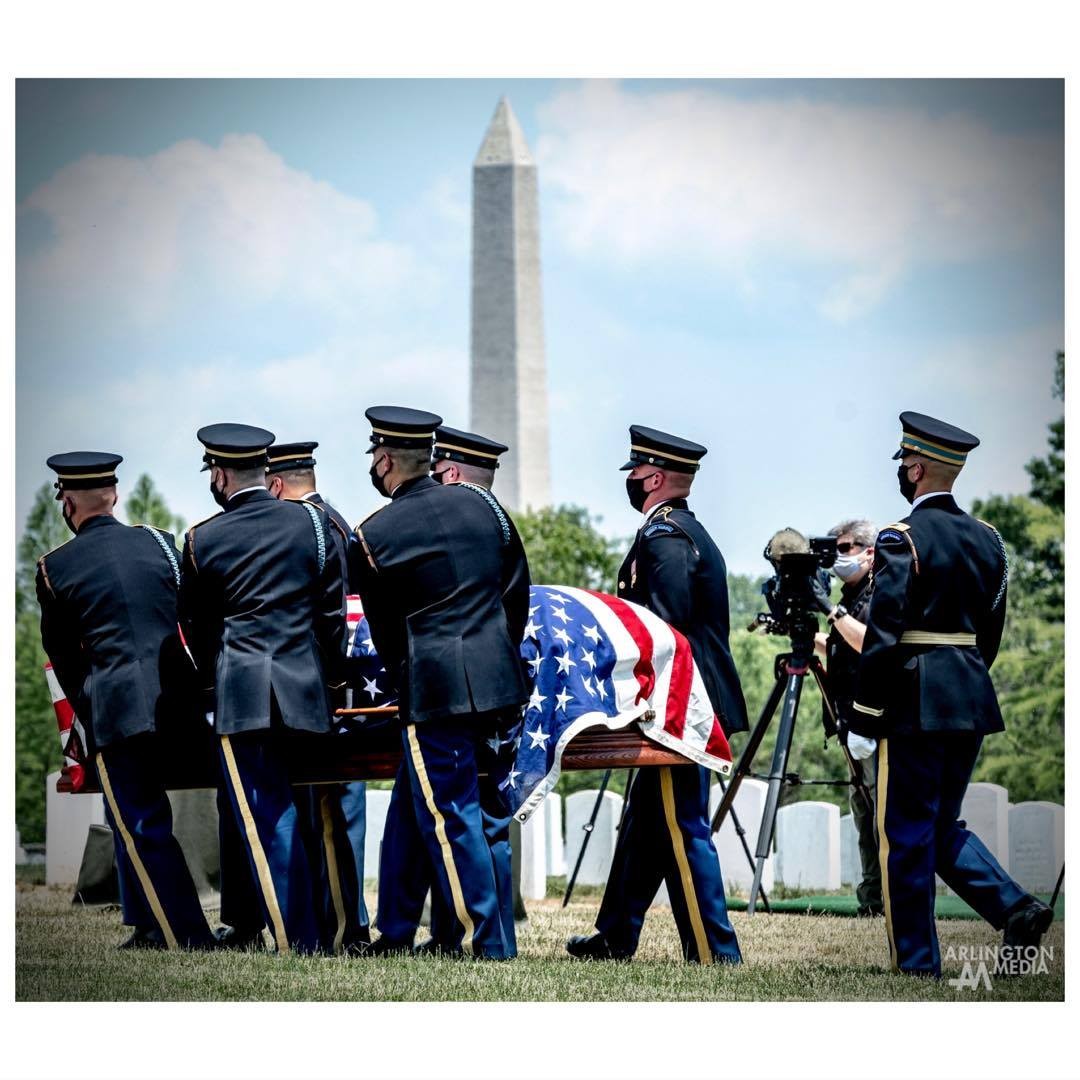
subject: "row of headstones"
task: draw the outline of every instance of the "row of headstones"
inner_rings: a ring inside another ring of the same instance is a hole
[[[1041,892],[1052,891],[1064,858],[1064,807],[1050,802],[1009,803],[1006,789],[990,783],[969,784],[960,815],[1024,889]],[[860,863],[853,818],[829,802],[803,801],[780,808],[777,815],[775,851],[765,861],[762,882],[767,890],[777,883],[804,889],[833,890],[860,880]],[[587,790],[568,795],[565,800],[552,793],[521,829],[521,890],[525,900],[545,897],[548,877],[568,875],[574,869],[599,793]],[[75,884],[90,826],[106,823],[101,795],[79,796],[57,794],[54,773],[47,782],[46,881],[50,884]],[[754,854],[767,786],[759,780],[744,779],[734,801],[734,810],[714,838],[726,885],[746,893],[752,881],[752,870],[736,828],[737,819],[750,852]],[[622,796],[607,791],[601,797],[590,841],[575,880],[584,885],[601,885],[607,882],[623,803]],[[212,792],[173,792],[171,796],[176,833],[185,851],[211,849],[216,842],[216,815]],[[367,789],[366,877],[376,878],[390,791]],[[720,787],[712,786],[710,813],[720,804]]]

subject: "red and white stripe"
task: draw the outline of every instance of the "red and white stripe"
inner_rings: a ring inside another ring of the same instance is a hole
[[[61,771],[71,791],[76,792],[82,788],[85,782],[85,738],[81,723],[77,719],[72,706],[66,697],[50,662],[46,662],[44,667],[57,722],[64,763]]]
[[[589,609],[611,641],[618,658],[613,676],[619,711],[638,711],[640,731],[647,737],[718,773],[728,774],[732,766],[732,753],[719,721],[716,717],[687,639],[648,609],[608,594],[560,587],[557,591],[571,595]]]

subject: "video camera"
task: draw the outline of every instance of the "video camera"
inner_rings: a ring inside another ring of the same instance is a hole
[[[813,583],[815,579],[828,591],[831,585],[828,570],[837,558],[837,538],[833,536],[807,538],[790,527],[777,532],[770,540],[763,553],[777,571],[761,588],[769,609],[769,613],[760,613],[749,626],[749,630],[789,636],[793,639],[811,640],[818,627],[818,608],[814,598]]]

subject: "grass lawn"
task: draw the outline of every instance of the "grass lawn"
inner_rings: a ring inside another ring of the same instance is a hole
[[[518,928],[519,959],[505,964],[423,958],[357,959],[278,957],[274,954],[118,952],[113,947],[127,936],[116,909],[73,908],[69,890],[49,888],[24,879],[16,882],[16,1000],[266,1000],[493,1001],[958,1000],[1064,1000],[1064,923],[1056,922],[1043,942],[1055,949],[1050,974],[995,980],[992,991],[950,988],[946,979],[960,974],[960,961],[948,964],[941,982],[890,975],[884,921],[824,916],[732,914],[746,963],[737,968],[700,967],[680,961],[678,937],[669,909],[655,908],[650,912],[637,956],[631,963],[576,962],[565,955],[562,944],[570,934],[590,932],[599,902],[596,890],[581,891],[566,910],[555,897],[529,904],[530,918]],[[938,921],[943,957],[947,947],[994,945],[1001,937],[983,922],[950,919]]]

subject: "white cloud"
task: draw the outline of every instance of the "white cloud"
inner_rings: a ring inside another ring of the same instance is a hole
[[[396,291],[413,268],[407,248],[378,239],[376,215],[371,205],[291,167],[256,135],[227,135],[217,148],[188,139],[146,158],[90,154],[66,166],[32,192],[18,208],[23,215],[41,214],[48,226],[46,240],[20,258],[20,284],[55,312],[73,304],[93,307],[99,325],[110,317],[139,326],[153,325],[202,288],[243,306],[288,299],[340,317]]]
[[[540,110],[543,133],[536,146],[544,185],[554,196],[556,226],[565,242],[580,254],[640,263],[691,256],[720,266],[737,276],[757,260],[822,261],[848,267],[819,303],[825,316],[845,322],[878,301],[894,279],[915,263],[963,260],[1025,248],[1062,232],[1063,144],[1058,136],[996,132],[959,113],[935,117],[915,108],[814,103],[802,99],[739,101],[716,88],[634,93],[612,83],[590,82],[560,94]]]

